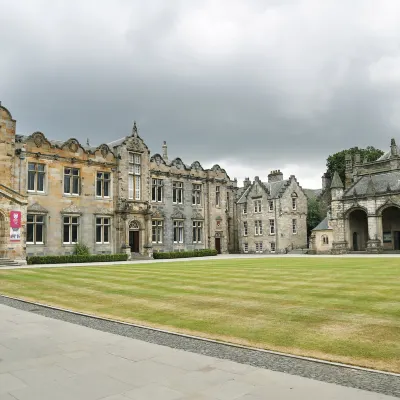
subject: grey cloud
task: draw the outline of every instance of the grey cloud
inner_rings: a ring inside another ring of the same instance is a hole
[[[370,79],[369,68],[383,57],[397,57],[400,53],[393,44],[399,39],[392,13],[400,13],[390,2],[382,3],[392,15],[390,35],[370,25],[371,16],[363,9],[365,2],[326,2],[319,8],[320,1],[262,1],[240,2],[218,1],[201,3],[177,1],[93,2],[82,6],[77,2],[55,2],[43,12],[38,12],[47,2],[26,1],[10,2],[0,0],[0,9],[8,11],[0,17],[0,44],[5,56],[0,59],[0,99],[18,121],[19,133],[30,133],[39,129],[53,139],[66,139],[72,136],[84,141],[89,138],[92,143],[106,142],[130,133],[133,121],[137,121],[141,135],[154,153],[160,151],[162,140],[168,140],[170,154],[189,163],[196,159],[205,164],[224,159],[253,168],[278,168],[286,164],[314,165],[323,172],[326,156],[345,147],[372,145],[386,149],[390,138],[397,136],[398,128],[390,122],[394,103],[399,101],[398,85],[382,85]],[[204,32],[191,31],[186,24],[201,15],[208,15],[204,7],[209,7],[211,26],[205,18],[200,20]],[[385,13],[381,12],[374,23],[384,27]],[[210,32],[215,35],[216,48],[210,47]],[[219,18],[230,23],[218,28]]]

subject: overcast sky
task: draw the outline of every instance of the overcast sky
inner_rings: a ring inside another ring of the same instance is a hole
[[[0,99],[17,121],[17,133],[28,134],[40,130],[49,138],[64,140],[73,137],[95,145],[131,134],[133,120],[137,121],[139,133],[154,153],[161,152],[162,141],[167,140],[170,159],[179,156],[187,165],[197,159],[205,168],[218,163],[241,182],[245,176],[266,178],[271,169],[281,169],[286,177],[294,173],[303,187],[319,188],[328,155],[348,147],[373,145],[386,151],[392,137],[400,138],[400,0],[395,0],[148,0],[42,0],[0,0]]]

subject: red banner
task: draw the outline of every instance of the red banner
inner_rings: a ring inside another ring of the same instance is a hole
[[[10,214],[10,227],[13,228],[20,228],[21,226],[21,212],[19,211],[11,211]]]

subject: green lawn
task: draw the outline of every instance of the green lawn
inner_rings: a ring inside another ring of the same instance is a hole
[[[26,269],[0,271],[0,293],[113,318],[231,342],[391,371],[400,372],[400,258],[277,258],[243,259],[229,260],[193,261],[115,266]]]

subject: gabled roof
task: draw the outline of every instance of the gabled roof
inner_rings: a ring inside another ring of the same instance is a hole
[[[239,199],[237,202],[239,204],[246,203],[247,201],[247,196],[250,191],[252,187],[252,185],[251,185],[245,189],[243,188],[244,190]]]
[[[311,231],[333,230],[329,227],[328,222],[328,217],[326,217]]]
[[[289,184],[289,180],[281,180],[283,181],[269,182],[262,182],[266,189],[268,190],[269,198],[274,199],[272,198],[277,198],[281,197],[281,196],[285,190],[286,186]]]

